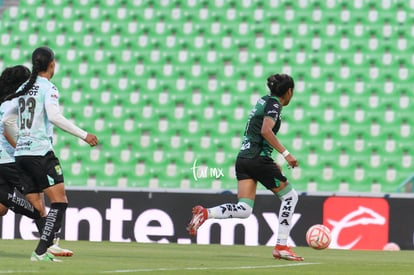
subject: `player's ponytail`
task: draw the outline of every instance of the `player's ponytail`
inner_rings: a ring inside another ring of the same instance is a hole
[[[294,81],[292,77],[286,74],[275,74],[267,78],[267,85],[272,95],[280,97],[284,95],[288,90],[289,88],[293,89],[294,87]]]
[[[7,97],[6,96],[6,100],[10,100],[17,97],[21,96],[27,93],[34,85],[36,81],[38,74],[41,72],[47,71],[49,65],[54,59],[54,54],[52,50],[50,48],[46,47],[41,47],[36,49],[35,49],[33,53],[32,54],[32,65],[33,65],[31,74],[29,79],[25,86],[17,93],[15,93]]]

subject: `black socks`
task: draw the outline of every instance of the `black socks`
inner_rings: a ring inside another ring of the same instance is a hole
[[[37,247],[35,251],[37,255],[43,255],[47,250],[47,248],[53,244],[53,240],[55,237],[55,233],[60,229],[63,217],[66,211],[68,203],[52,203],[49,211],[46,217],[39,219],[39,222],[35,222],[39,229],[43,222],[43,226],[44,225],[41,231],[40,240]]]
[[[35,209],[31,203],[24,198],[10,193],[6,193],[8,194],[2,197],[1,203],[14,212],[18,214],[21,214],[33,219],[39,219],[40,215],[39,211]]]

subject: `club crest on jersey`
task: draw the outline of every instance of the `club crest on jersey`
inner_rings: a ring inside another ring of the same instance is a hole
[[[273,106],[276,108],[279,108],[279,104],[277,103],[276,102]]]
[[[58,175],[62,175],[62,170],[60,166],[61,165],[57,165],[55,166],[55,170],[57,174]]]

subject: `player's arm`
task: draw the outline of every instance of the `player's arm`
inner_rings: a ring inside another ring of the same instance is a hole
[[[6,139],[10,144],[12,146],[15,148],[16,146],[18,131],[17,123],[18,115],[16,114],[10,114],[9,123],[7,127],[6,126],[5,124],[4,129],[4,135]]]
[[[266,141],[276,150],[283,155],[287,162],[290,167],[294,167],[298,166],[298,162],[295,157],[292,156],[282,144],[277,137],[273,132],[273,127],[275,126],[276,122],[279,118],[281,110],[281,106],[279,102],[275,100],[270,99],[266,104],[264,111],[264,117],[261,130],[261,134]]]
[[[12,103],[16,102],[14,101],[13,101],[9,108],[7,108],[3,116],[1,123],[3,123],[4,131],[4,135],[7,141],[14,147],[16,147],[16,145],[18,130],[17,122],[18,116],[18,112],[17,105]]]
[[[273,126],[274,128],[276,122],[273,118],[269,116],[265,116],[263,122],[261,130],[261,134],[272,147],[280,153],[282,154],[286,149],[281,143],[273,132]]]
[[[95,135],[88,133],[82,129],[78,127],[73,123],[64,117],[60,110],[58,102],[58,94],[57,89],[53,88],[48,92],[46,93],[45,98],[45,107],[48,118],[51,123],[63,130],[71,134],[80,138],[92,146],[96,146],[98,143],[97,137]]]
[[[272,130],[275,125],[275,121],[272,117],[268,116],[265,116],[263,122],[261,130],[261,134],[266,141],[276,150],[281,154],[282,154],[288,163],[290,167],[296,167],[298,166],[298,162],[295,157],[292,156],[282,144]]]

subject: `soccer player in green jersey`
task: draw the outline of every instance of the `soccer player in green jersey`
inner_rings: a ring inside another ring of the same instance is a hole
[[[18,135],[15,152],[16,165],[23,178],[25,196],[44,218],[44,224],[37,247],[31,256],[31,261],[58,261],[53,255],[71,256],[73,251],[58,249],[52,245],[55,234],[60,228],[68,203],[64,185],[64,178],[60,163],[54,152],[52,143],[53,131],[53,126],[57,126],[63,130],[83,140],[91,146],[96,146],[98,142],[97,137],[81,129],[65,118],[60,111],[59,104],[59,92],[56,86],[49,81],[55,74],[55,60],[53,51],[47,47],[41,47],[34,50],[32,54],[32,72],[28,81],[20,87],[14,95],[8,99],[12,100],[12,105],[5,114],[2,120],[6,128],[13,123],[12,117],[18,114]],[[45,213],[45,203],[43,193],[50,199],[50,212]]]
[[[258,181],[276,195],[281,201],[279,213],[279,224],[277,242],[273,251],[273,256],[277,259],[283,259],[295,261],[304,261],[303,257],[297,256],[287,244],[291,228],[294,210],[298,200],[297,193],[282,172],[280,166],[274,162],[271,156],[274,149],[283,155],[289,166],[293,168],[298,166],[298,162],[281,143],[276,135],[280,128],[282,107],[288,105],[294,93],[294,81],[291,76],[284,74],[274,74],[267,79],[267,85],[271,93],[259,99],[249,116],[245,130],[244,137],[240,151],[237,157],[235,168],[238,182],[238,203],[227,203],[215,207],[207,208],[197,205],[192,210],[193,215],[187,228],[190,235],[196,235],[197,230],[207,219],[246,218],[252,214]]]

